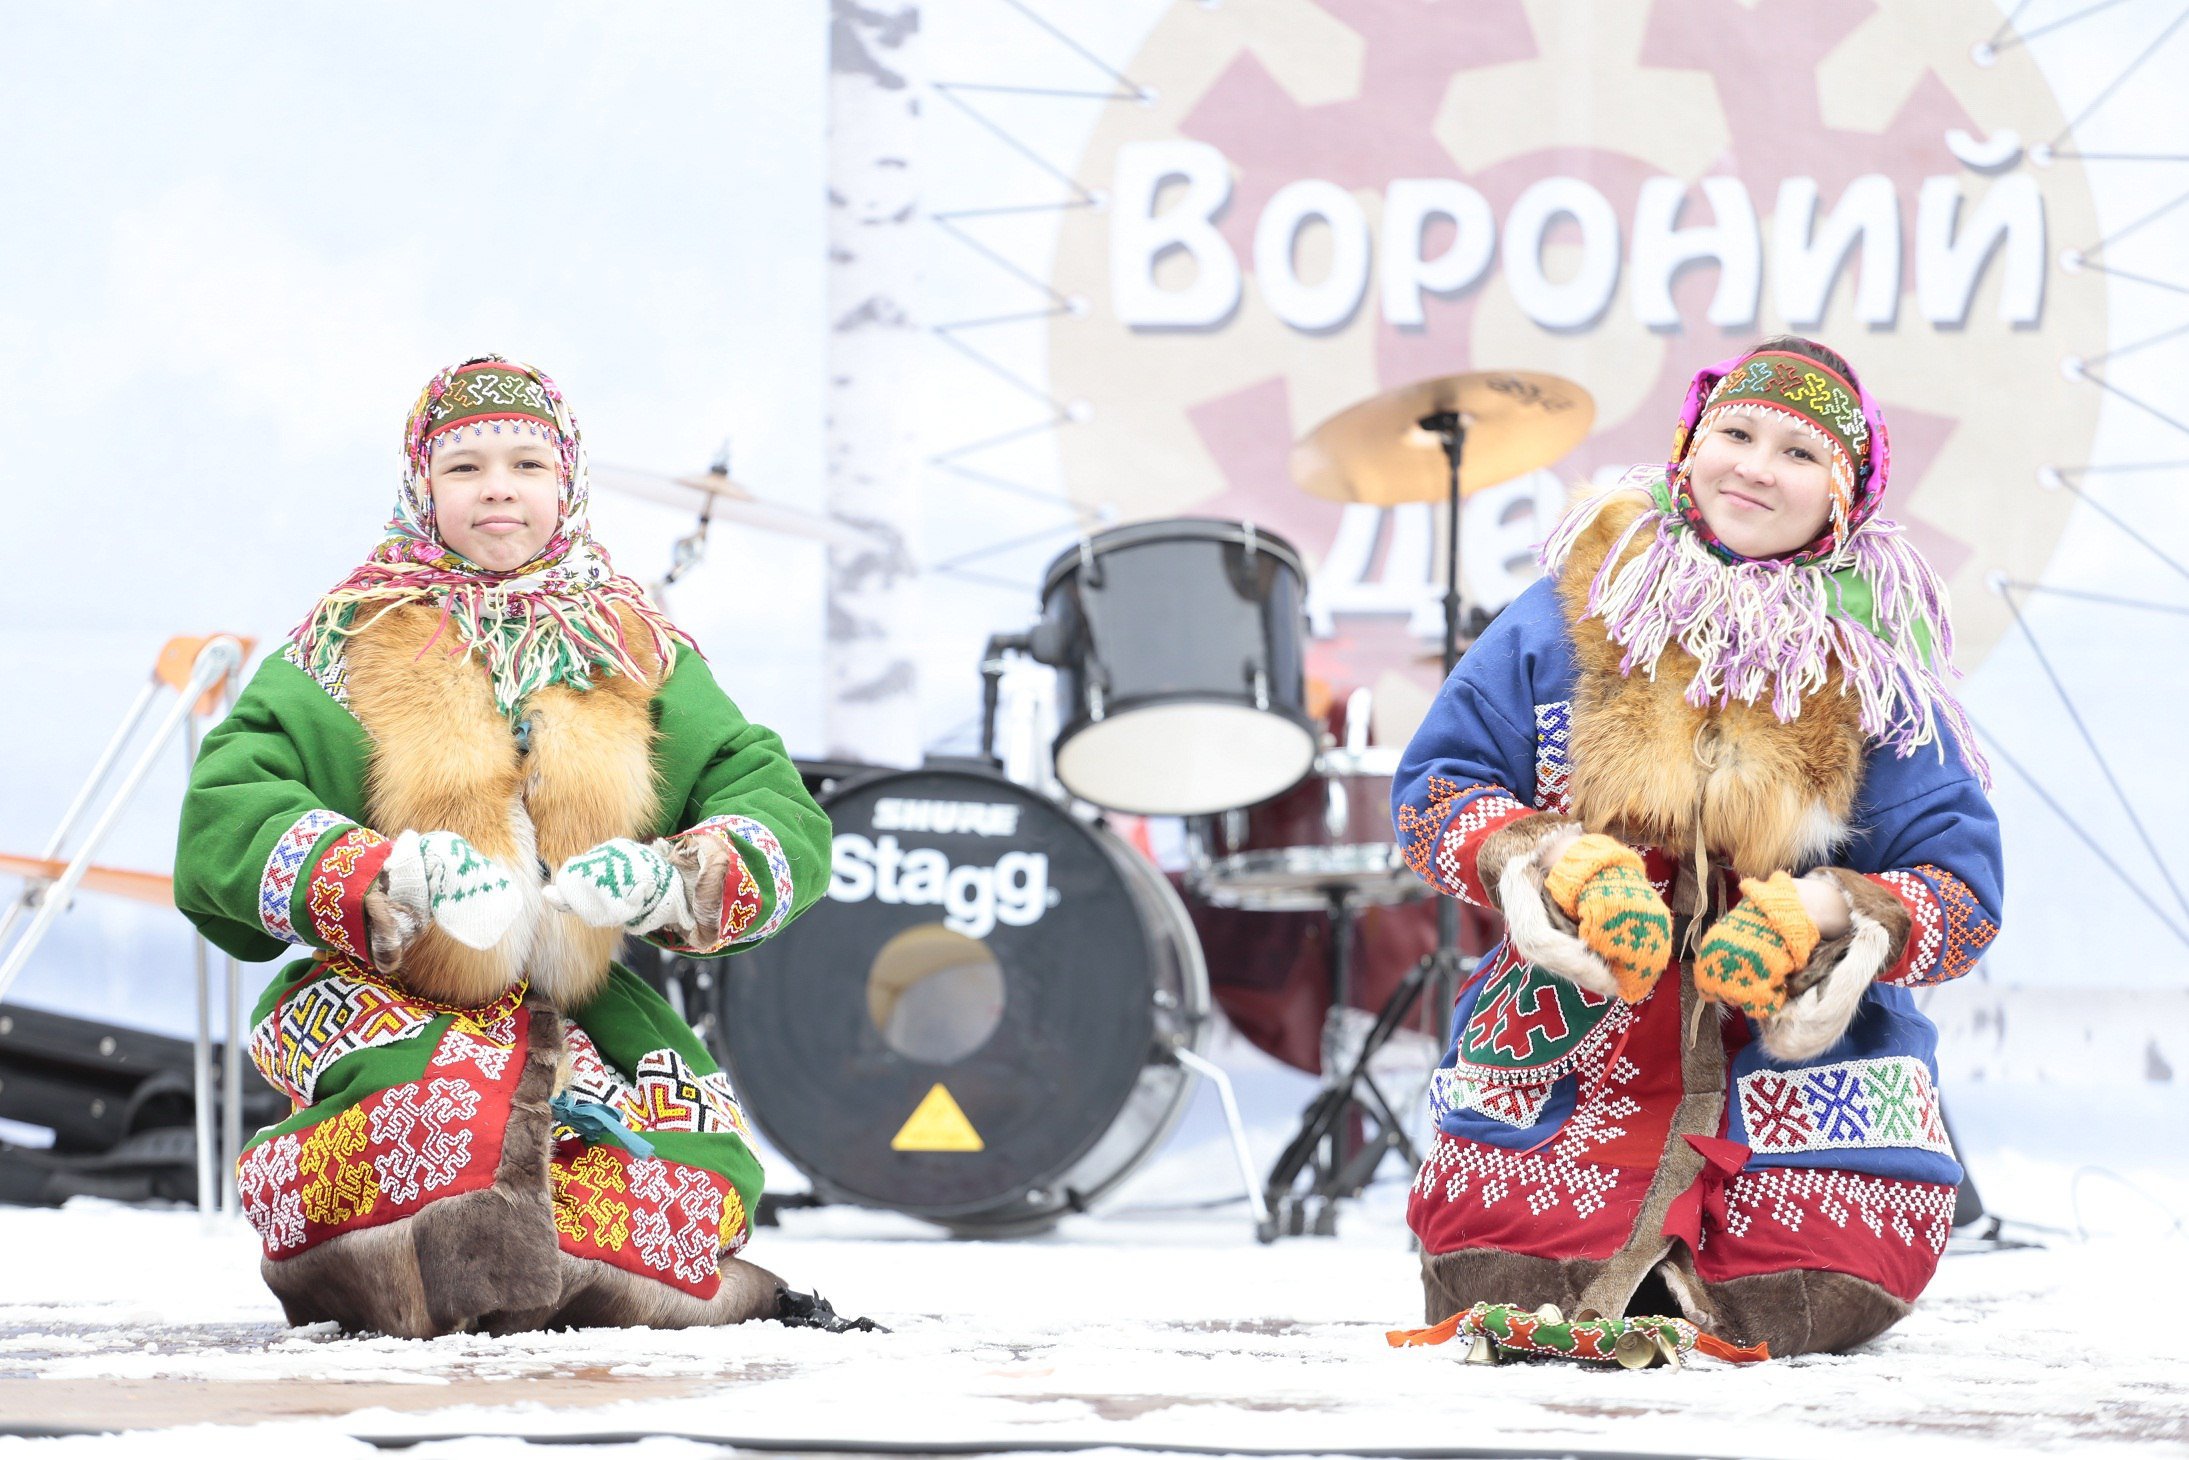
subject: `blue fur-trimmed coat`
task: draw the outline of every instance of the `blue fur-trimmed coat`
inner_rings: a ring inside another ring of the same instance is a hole
[[[1999,828],[1982,788],[1951,740],[1904,757],[1874,745],[1863,754],[1853,808],[1828,863],[1864,876],[1906,910],[1906,932],[1841,1040],[1814,1058],[1782,1064],[1742,1030],[1729,1033],[1724,1139],[1747,1149],[1743,1172],[1806,1166],[1951,1187],[1962,1178],[1939,1112],[1934,1026],[1916,1008],[1909,991],[1966,973],[1997,934],[2003,888]],[[1481,884],[1476,859],[1485,840],[1534,811],[1566,812],[1574,758],[1573,708],[1581,666],[1557,584],[1547,579],[1531,587],[1498,617],[1453,672],[1405,753],[1394,787],[1394,816],[1409,863],[1439,890],[1494,909],[1494,890]],[[1467,1142],[1524,1153],[1557,1138],[1587,1094],[1585,1068],[1632,1019],[1633,1012],[1528,966],[1500,944],[1461,998],[1431,1096],[1439,1132]],[[1674,859],[1645,847],[1651,875],[1667,887],[1676,870]]]

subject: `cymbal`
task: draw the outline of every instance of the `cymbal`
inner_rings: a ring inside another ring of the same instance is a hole
[[[592,481],[609,492],[693,511],[707,509],[711,518],[774,533],[810,539],[854,549],[877,545],[877,537],[862,528],[802,509],[764,500],[723,472],[702,472],[677,476],[607,464],[595,464],[589,469]]]
[[[1429,378],[1383,392],[1332,415],[1299,440],[1289,456],[1292,478],[1309,493],[1334,500],[1381,506],[1445,500],[1449,490],[1449,469],[1441,436],[1420,426],[1423,417],[1454,411],[1466,425],[1459,485],[1463,497],[1558,461],[1583,440],[1594,421],[1594,401],[1581,386],[1553,374],[1519,371],[1486,371]]]

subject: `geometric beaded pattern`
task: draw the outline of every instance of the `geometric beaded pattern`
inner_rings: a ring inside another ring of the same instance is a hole
[[[1771,1223],[1790,1233],[1800,1233],[1806,1223],[1825,1224],[1844,1230],[1857,1225],[1879,1239],[1889,1233],[1907,1246],[1942,1254],[1951,1230],[1956,1194],[1955,1186],[1862,1175],[1836,1169],[1781,1167],[1742,1172],[1727,1182],[1725,1232],[1734,1238],[1745,1236],[1756,1224]],[[1710,1241],[1706,1227],[1702,1245]]]
[[[1605,1066],[1606,1053],[1600,1050],[1576,1075],[1588,1096],[1549,1143],[1529,1150],[1511,1150],[1465,1140],[1440,1131],[1413,1184],[1419,1196],[1452,1204],[1467,1196],[1486,1211],[1510,1199],[1526,1206],[1533,1217],[1563,1208],[1584,1219],[1606,1206],[1606,1195],[1620,1185],[1621,1169],[1585,1160],[1587,1150],[1626,1135],[1625,1120],[1641,1112],[1641,1104],[1621,1088],[1641,1076],[1641,1068],[1621,1051]]]
[[[1934,969],[1943,946],[1943,913],[1928,884],[1911,872],[1895,870],[1871,877],[1896,895],[1910,914],[1911,926],[1906,947],[1897,966],[1880,975],[1881,981],[1903,984],[1914,982],[1918,971],[1927,972]]]
[[[1423,809],[1405,803],[1397,808],[1396,830],[1403,845],[1404,860],[1417,875],[1441,891],[1482,907],[1494,907],[1486,890],[1477,886],[1475,860],[1468,842],[1529,811],[1501,787],[1485,784],[1462,786],[1448,778],[1432,775],[1427,783],[1428,801]],[[1463,801],[1465,806],[1454,816],[1452,806]]]
[[[710,929],[693,928],[689,940],[672,923],[646,936],[647,940],[673,952],[708,957],[732,946],[748,929],[761,908],[761,888],[728,833],[728,818],[714,818],[669,838],[676,843],[704,836],[728,855],[728,864],[724,873],[719,925]]]
[[[1749,1147],[1759,1156],[1830,1150],[1892,1148],[1924,1150],[1951,1157],[1953,1153],[1930,1072],[1921,1060],[1906,1055],[1782,1070],[1761,1070],[1738,1077],[1737,1097]]]
[[[1972,891],[1957,877],[1937,866],[1924,865],[1916,868],[1916,873],[1930,882],[1943,909],[1945,921],[1945,947],[1939,958],[1936,976],[1928,981],[1941,982],[1962,976],[1972,968],[1983,951],[1997,937],[1998,927],[1983,912]]]
[[[353,824],[345,817],[324,808],[307,811],[276,840],[262,875],[259,892],[259,914],[264,930],[282,942],[309,947],[308,940],[297,932],[291,918],[292,896],[305,860],[321,836],[334,827]]]
[[[1406,802],[1398,807],[1396,826],[1404,860],[1417,875],[1425,880],[1432,878],[1430,860],[1437,835],[1441,830],[1454,802],[1464,796],[1496,788],[1479,785],[1463,786],[1447,778],[1432,774],[1426,783],[1427,800],[1421,808]]]
[[[1429,1091],[1431,1122],[1440,1124],[1446,1116],[1468,1109],[1515,1129],[1528,1129],[1540,1120],[1553,1088],[1552,1084],[1510,1085],[1481,1079],[1444,1066],[1433,1073]]]
[[[1537,809],[1562,814],[1570,813],[1571,801],[1569,787],[1570,775],[1569,740],[1572,705],[1569,700],[1534,706],[1536,726],[1536,785],[1535,804]]]
[[[1593,1061],[1639,1018],[1630,1005],[1582,989],[1530,966],[1502,940],[1475,973],[1480,990],[1470,1017],[1455,1041],[1454,1054],[1460,1078],[1496,1085],[1530,1087],[1546,1085]]]
[[[1587,1217],[1605,1207],[1607,1194],[1619,1187],[1622,1172],[1617,1167],[1572,1162],[1555,1151],[1523,1152],[1469,1142],[1440,1132],[1416,1178],[1415,1189],[1422,1197],[1455,1204],[1468,1195],[1482,1209],[1492,1209],[1509,1198],[1526,1206],[1535,1217],[1564,1208],[1577,1217]]]
[[[706,829],[727,832],[743,839],[761,852],[773,884],[774,902],[768,917],[757,930],[735,940],[732,947],[754,945],[772,935],[789,917],[794,897],[794,889],[790,864],[783,847],[773,832],[761,822],[750,817],[734,814],[711,818],[701,826]]]
[[[237,1178],[241,1209],[263,1242],[267,1257],[277,1259],[332,1235],[405,1217],[440,1195],[491,1185],[505,1127],[502,1109],[515,1082],[515,1070],[495,1079],[470,1068],[459,1067],[377,1092],[311,1126],[261,1142],[238,1161]]]
[[[333,701],[352,714],[347,687],[347,655],[337,651],[323,667],[315,668],[308,660],[298,639],[292,638],[284,647],[282,658],[311,677]]]
[[[514,1013],[525,992],[521,984],[484,1009],[456,1009],[422,1000],[355,966],[337,963],[332,970],[286,995],[252,1033],[248,1053],[264,1078],[286,1093],[297,1110],[315,1103],[317,1083],[337,1060],[353,1053],[415,1037],[443,1013],[456,1015],[433,1062],[440,1068],[466,1058],[487,1078],[498,1079],[516,1039]]]
[[[330,842],[310,872],[307,909],[312,921],[313,944],[358,958],[364,957],[367,935],[364,907],[364,895],[393,850],[391,841],[377,832],[355,825]]]
[[[1484,908],[1495,908],[1494,893],[1479,884],[1478,850],[1482,840],[1505,824],[1529,814],[1529,809],[1505,792],[1493,789],[1472,799],[1451,819],[1437,845],[1434,884]]]
[[[1998,926],[1985,914],[1968,886],[1948,870],[1927,864],[1910,869],[1889,871],[1872,878],[1892,890],[1908,908],[1912,921],[1908,950],[1886,981],[1913,987],[1936,985],[1966,974],[1998,934]]]
[[[742,1206],[728,1182],[705,1169],[655,1157],[636,1157],[614,1146],[565,1141],[557,1147],[550,1168],[554,1225],[563,1250],[663,1281],[701,1298],[711,1297],[719,1287],[718,1254],[733,1246],[725,1227],[732,1206],[742,1219]]]
[[[570,1063],[569,1092],[614,1110],[631,1130],[682,1132],[706,1134],[733,1133],[750,1139],[750,1127],[725,1074],[698,1075],[677,1051],[665,1047],[642,1055],[631,1081],[627,1082],[604,1060],[585,1031],[574,1026],[565,1034]]]

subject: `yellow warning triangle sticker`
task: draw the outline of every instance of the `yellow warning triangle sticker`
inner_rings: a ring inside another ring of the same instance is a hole
[[[892,1150],[912,1152],[978,1152],[985,1149],[985,1143],[945,1086],[935,1083],[890,1142]]]

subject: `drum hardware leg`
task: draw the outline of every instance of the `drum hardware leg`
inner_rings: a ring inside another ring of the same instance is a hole
[[[1337,1199],[1331,1195],[1314,1198],[1312,1216],[1309,1223],[1309,1230],[1315,1236],[1335,1236],[1337,1229]]]
[[[250,1035],[245,1026],[241,965],[234,956],[223,958],[226,995],[226,1038],[223,1050],[221,1089],[221,1156],[220,1187],[222,1212],[231,1216],[240,1215],[237,1169],[242,1151],[243,1052]]]
[[[1276,1233],[1273,1219],[1256,1176],[1253,1159],[1233,1085],[1226,1071],[1188,1047],[1178,1046],[1169,1051],[1170,1057],[1183,1068],[1208,1080],[1217,1090],[1247,1198],[1254,1215],[1258,1239],[1265,1242],[1273,1240]]]
[[[1007,655],[1012,652],[1031,653],[1033,636],[1029,634],[999,634],[991,635],[984,648],[980,666],[982,682],[982,724],[980,746],[981,758],[992,765],[1000,765],[994,746],[1002,676],[1008,663]]]
[[[1328,893],[1331,942],[1329,952],[1331,1011],[1342,1027],[1343,1011],[1351,1008],[1352,986],[1352,948],[1355,914],[1351,901],[1341,890]],[[1327,1190],[1337,1171],[1352,1154],[1352,1129],[1341,1105],[1337,1119],[1333,1120],[1316,1162],[1317,1190]],[[1324,1070],[1326,1083],[1334,1073],[1334,1065]],[[1342,1053],[1338,1050],[1326,1048],[1326,1056]]]
[[[221,1188],[216,1175],[216,1123],[211,1050],[211,987],[208,945],[201,939],[192,939],[196,1002],[195,1036],[193,1046],[193,1092],[198,1208],[207,1223],[215,1215]]]
[[[1378,1121],[1380,1132],[1342,1169],[1310,1186],[1310,1194],[1329,1197],[1351,1194],[1365,1186],[1384,1156],[1393,1148],[1402,1149],[1417,1166],[1420,1159],[1397,1114],[1369,1074],[1369,1062],[1413,1011],[1425,989],[1451,986],[1455,991],[1466,962],[1454,946],[1445,946],[1418,962],[1387,1000],[1343,1079],[1320,1092],[1303,1115],[1301,1126],[1272,1169],[1267,1186],[1271,1202],[1277,1206],[1293,1200],[1292,1189],[1318,1149],[1355,1106],[1367,1111]],[[1452,944],[1456,946],[1456,924],[1452,931]]]

